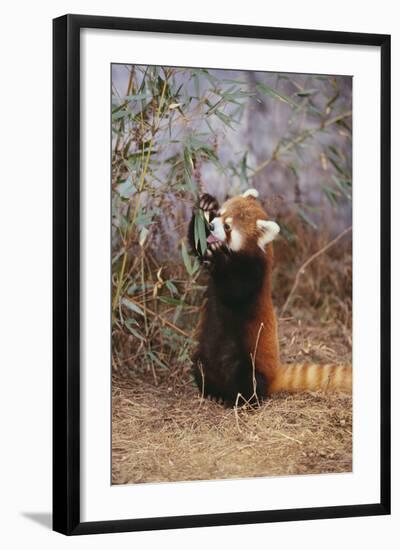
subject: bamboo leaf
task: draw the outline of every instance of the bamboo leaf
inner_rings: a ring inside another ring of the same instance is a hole
[[[192,276],[193,270],[188,252],[185,244],[182,240],[181,247],[181,251],[182,257],[187,273],[191,276]]]
[[[299,206],[297,206],[299,214],[304,221],[308,224],[315,229],[317,229],[317,228],[316,224],[315,224],[304,210],[304,209]]]
[[[197,251],[198,249],[199,238],[198,227],[198,212],[195,212],[194,227],[194,237],[195,247]]]
[[[142,309],[136,304],[128,299],[124,298],[120,302],[124,305],[130,310],[134,312],[143,316],[144,316],[144,313]]]
[[[352,198],[350,190],[351,190],[351,182],[348,180],[346,180],[339,178],[334,174],[333,173],[332,178],[336,185],[344,196],[349,200],[353,199]]]
[[[256,87],[263,95],[271,97],[287,103],[293,107],[297,107],[297,103],[295,102],[287,96],[276,90],[264,83],[259,83]]]
[[[191,151],[188,145],[186,144],[184,148],[184,163],[185,169],[190,175],[193,169],[193,162],[192,158]]]
[[[204,254],[207,248],[205,222],[204,216],[202,211],[198,210],[195,214],[195,241],[196,249],[198,249],[198,244],[200,244],[200,248],[201,254]],[[197,237],[197,242],[196,240]]]
[[[114,121],[119,120],[123,118],[127,115],[127,112],[124,110],[120,110],[112,114],[112,120]]]
[[[346,174],[345,173],[343,169],[335,159],[330,156],[327,157],[327,158],[338,172],[342,175]]]
[[[145,92],[140,93],[126,96],[123,98],[127,101],[136,101],[145,99],[148,97],[150,98],[151,96],[147,93]]]
[[[164,369],[168,369],[168,366],[163,363],[157,356],[156,354],[151,351],[148,351],[147,354],[150,358],[154,360],[160,367]]]
[[[130,177],[122,183],[116,186],[116,189],[119,195],[123,198],[131,198],[134,194],[136,191],[134,186],[133,186],[131,178]]]
[[[169,291],[173,294],[178,294],[178,290],[177,288],[172,281],[168,280],[167,282],[166,280],[166,285]]]
[[[126,323],[125,325],[127,329],[128,329],[130,333],[140,340],[140,341],[145,342],[145,338],[137,331],[130,326],[130,325]]]
[[[148,234],[149,234],[149,230],[145,227],[144,226],[141,230],[139,237],[139,244],[142,248],[143,247]]]
[[[159,300],[164,303],[180,307],[189,307],[189,304],[188,304],[182,300],[166,296],[159,296]]]
[[[307,97],[312,96],[318,93],[319,91],[319,90],[314,88],[314,89],[301,90],[294,93],[294,95],[295,95],[299,97]]]
[[[336,191],[326,186],[322,186],[322,188],[323,192],[332,206],[335,207],[337,206],[337,202],[338,194]]]
[[[232,125],[231,123],[236,121],[234,121],[224,113],[218,109],[216,109],[214,114],[226,125],[233,130],[235,129]]]

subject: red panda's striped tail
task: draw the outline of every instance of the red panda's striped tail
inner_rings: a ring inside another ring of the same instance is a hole
[[[352,393],[352,368],[347,365],[321,364],[290,364],[281,366],[277,369],[276,375],[270,386],[270,393],[274,393],[282,391],[294,392],[305,391],[315,391],[319,390],[326,391],[336,391],[348,393]]]

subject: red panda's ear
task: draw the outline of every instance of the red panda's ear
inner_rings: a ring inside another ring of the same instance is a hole
[[[263,251],[266,245],[270,242],[274,240],[280,231],[279,225],[274,221],[258,219],[256,223],[257,227],[260,231],[261,235],[258,239],[258,245]]]
[[[242,195],[243,198],[251,197],[256,198],[258,198],[259,194],[257,190],[253,188],[249,188],[251,189],[247,189]]]

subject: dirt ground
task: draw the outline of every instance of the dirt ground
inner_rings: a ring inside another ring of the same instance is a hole
[[[341,394],[306,393],[276,395],[256,409],[243,408],[227,409],[216,403],[201,398],[193,384],[188,365],[178,375],[165,372],[159,376],[157,386],[150,374],[139,374],[128,369],[113,375],[112,458],[112,484],[256,477],[282,475],[348,472],[352,470],[352,396]],[[280,320],[281,362],[351,362],[351,335],[343,325],[331,323],[322,325],[311,320],[303,323],[291,318]]]

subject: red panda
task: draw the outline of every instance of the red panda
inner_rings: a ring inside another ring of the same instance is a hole
[[[204,254],[197,250],[194,240],[194,213],[189,226],[189,241],[193,250],[208,269],[209,276],[205,300],[200,316],[196,337],[198,344],[193,357],[193,374],[200,391],[206,396],[222,401],[228,406],[232,406],[239,401],[258,402],[279,391],[326,390],[333,389],[350,392],[352,383],[351,368],[344,365],[320,365],[308,364],[280,365],[277,322],[273,305],[271,289],[273,262],[273,241],[281,230],[275,221],[271,221],[257,199],[259,193],[254,189],[249,189],[244,194],[227,200],[220,208],[215,198],[207,193],[201,197],[199,206],[206,220],[207,249]]]

